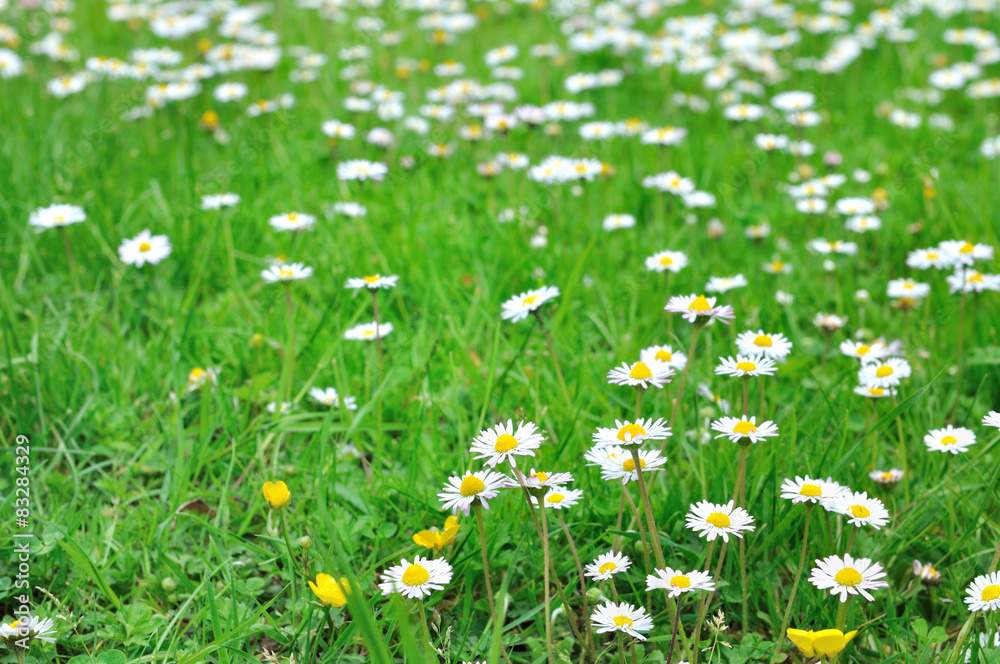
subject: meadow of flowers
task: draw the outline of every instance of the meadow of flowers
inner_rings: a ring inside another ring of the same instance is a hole
[[[0,481],[0,662],[221,664],[343,662],[567,663],[1000,662],[1000,305],[995,247],[1000,226],[1000,4],[995,0],[318,0],[0,0],[0,67],[3,173],[0,183],[0,425],[5,443]]]

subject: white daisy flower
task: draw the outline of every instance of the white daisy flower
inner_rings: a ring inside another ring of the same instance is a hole
[[[832,314],[818,312],[813,319],[813,324],[828,333],[832,333],[844,326],[847,322],[846,318]]]
[[[369,341],[378,338],[383,338],[390,334],[394,328],[391,322],[377,324],[373,321],[369,323],[360,324],[348,329],[344,333],[344,338],[348,340],[365,340]]]
[[[241,200],[240,195],[233,193],[221,193],[223,194],[205,195],[202,198],[201,209],[206,210],[219,210],[223,208],[236,206]]]
[[[572,507],[579,503],[583,495],[583,490],[574,490],[559,486],[554,486],[546,493],[542,499],[542,503],[545,508],[558,509],[564,509]],[[539,500],[536,496],[531,496],[532,503],[537,507],[539,506]]]
[[[640,351],[640,361],[648,365],[659,362],[666,365],[675,371],[683,370],[687,363],[687,357],[685,353],[673,349],[671,345],[655,345],[646,348]]]
[[[485,509],[489,509],[489,502],[499,494],[498,488],[508,488],[509,478],[500,473],[489,470],[482,470],[474,473],[470,471],[461,477],[457,476],[449,477],[442,492],[437,493],[444,510],[451,509],[455,515],[461,510],[467,517],[473,505],[477,500]]]
[[[336,172],[339,180],[346,181],[350,180],[365,181],[383,181],[388,172],[388,168],[384,163],[365,160],[348,160],[338,164]]]
[[[283,264],[273,265],[260,273],[262,279],[266,282],[271,283],[288,281],[305,279],[313,275],[313,267],[305,267],[303,263],[295,263],[293,264]]]
[[[748,418],[722,417],[711,423],[711,429],[720,433],[715,438],[728,437],[733,443],[740,443],[746,440],[754,444],[763,441],[769,437],[778,436],[778,429],[775,423],[767,420],[757,425],[755,415]]]
[[[976,577],[966,590],[968,596],[964,600],[969,606],[969,611],[992,611],[1000,609],[1000,572],[996,571]]]
[[[332,387],[326,388],[312,387],[309,391],[310,397],[317,403],[328,406],[332,408],[339,408],[341,401],[338,393],[336,389]],[[343,400],[344,407],[348,410],[357,410],[356,398],[352,396],[345,396]]]
[[[875,598],[867,591],[882,587],[887,587],[888,583],[883,580],[886,575],[881,565],[866,558],[855,559],[848,553],[842,557],[833,555],[821,560],[815,560],[817,566],[813,568],[809,581],[820,590],[829,589],[831,595],[840,594],[840,602],[846,602],[849,595],[861,595],[870,602]]]
[[[734,506],[734,500],[724,504],[717,504],[706,501],[700,501],[696,504],[692,504],[689,511],[686,515],[686,526],[708,541],[714,541],[718,536],[728,543],[730,534],[741,539],[744,531],[749,532],[755,531],[754,520],[745,509]]]
[[[607,481],[620,480],[623,485],[639,480],[635,462],[631,453],[626,453],[616,458],[607,460],[601,467],[603,479]],[[662,470],[667,460],[658,450],[638,450],[639,466],[644,473]]]
[[[29,225],[39,232],[53,228],[61,227],[85,221],[87,217],[83,208],[75,205],[61,204],[55,204],[48,207],[40,208],[30,214]]]
[[[927,585],[939,585],[943,580],[942,576],[939,571],[934,568],[930,563],[923,563],[915,559],[913,563],[913,573],[920,578],[921,582]]]
[[[629,569],[631,563],[628,557],[618,552],[612,551],[599,555],[592,563],[585,566],[585,576],[601,581],[610,579],[617,574],[623,573]]]
[[[996,291],[1000,290],[1000,275],[994,274],[988,274],[973,270],[962,268],[955,273],[946,277],[946,282],[951,293],[955,293],[959,292],[968,293],[972,292],[977,293],[985,291]]]
[[[975,260],[983,260],[988,261],[993,259],[994,253],[993,247],[985,244],[974,244],[970,242],[962,240],[954,240],[950,241],[944,241],[939,244],[939,248],[944,252],[952,257],[952,265],[972,265]]]
[[[292,402],[269,402],[266,406],[267,412],[274,414],[286,414],[296,410],[296,404]]]
[[[118,249],[119,257],[123,263],[141,268],[147,263],[156,265],[171,254],[172,249],[169,239],[166,235],[153,235],[146,229],[133,238],[123,240]]]
[[[348,279],[345,284],[345,288],[356,290],[366,288],[370,290],[383,289],[389,289],[396,286],[399,278],[398,275],[391,275],[387,276],[376,273],[372,275],[368,275],[359,278],[353,277]]]
[[[975,433],[968,429],[960,427],[956,428],[949,424],[945,428],[932,430],[924,436],[924,443],[930,451],[936,451],[958,455],[965,452],[976,442]]]
[[[742,273],[731,277],[711,277],[705,287],[705,292],[711,292],[724,293],[734,289],[747,286],[748,282]]]
[[[584,453],[584,457],[588,466],[603,466],[605,463],[614,460],[623,459],[631,454],[619,445],[599,445],[594,446]]]
[[[650,364],[640,361],[630,365],[623,362],[621,366],[613,369],[606,375],[610,384],[633,386],[647,389],[651,386],[661,388],[667,383],[669,383],[674,371],[671,367],[665,364],[655,363]]]
[[[760,355],[780,359],[787,357],[793,345],[784,335],[765,333],[762,329],[756,332],[746,331],[737,336],[736,341],[739,353],[747,356]]]
[[[993,427],[1000,429],[1000,412],[994,411],[990,411],[983,419],[981,425]]]
[[[866,492],[856,492],[844,491],[836,499],[832,500],[832,511],[841,513],[848,517],[848,523],[858,526],[869,525],[877,530],[889,522],[889,514],[883,503],[878,499],[873,497],[869,498]]]
[[[523,475],[519,473],[516,480],[509,480],[506,486],[513,488],[523,487],[531,491],[547,490],[553,487],[560,486],[570,482],[574,481],[571,473],[563,472],[553,472],[537,471],[532,467],[527,475]]]
[[[472,444],[470,452],[478,459],[486,459],[485,464],[492,468],[505,461],[509,461],[512,467],[516,467],[516,456],[534,456],[534,451],[540,447],[544,440],[535,423],[520,421],[515,429],[511,418],[505,423],[499,423],[493,427],[481,431]]]
[[[638,419],[633,422],[627,421],[622,422],[616,419],[614,428],[598,428],[597,432],[593,434],[593,441],[596,447],[615,445],[627,446],[632,445],[640,445],[649,440],[663,440],[672,435],[670,429],[664,425],[665,420],[659,417],[655,422],[650,418],[648,419]]]
[[[664,569],[654,569],[652,574],[646,576],[646,591],[661,589],[666,590],[671,597],[675,598],[684,593],[700,590],[711,591],[715,589],[715,584],[710,574],[702,571],[694,571],[686,573],[668,567]]]
[[[867,387],[863,385],[859,385],[852,388],[855,394],[869,398],[877,399],[896,396],[897,390],[892,388],[872,387]]]
[[[217,367],[209,367],[206,369],[199,367],[195,367],[188,373],[186,392],[194,392],[200,389],[207,384],[214,386],[217,385],[218,379],[221,369]]]
[[[786,478],[782,484],[780,497],[791,500],[793,504],[808,502],[826,504],[838,497],[844,491],[844,487],[831,479],[813,479],[808,476],[804,477],[796,476],[794,480]]]
[[[311,230],[316,223],[316,217],[312,215],[293,211],[273,216],[269,218],[268,222],[271,227],[278,231],[296,231]]]
[[[645,266],[647,270],[657,272],[663,272],[668,271],[676,274],[689,264],[687,255],[682,252],[665,250],[656,253],[650,256],[645,259]]]
[[[687,296],[672,296],[664,308],[667,312],[682,313],[684,319],[691,323],[698,323],[703,324],[713,320],[718,320],[725,324],[730,324],[726,321],[734,319],[734,309],[728,305],[715,307],[716,297],[692,294]]]
[[[774,374],[776,370],[775,362],[764,355],[746,355],[738,354],[735,359],[731,357],[725,358],[720,357],[720,365],[715,368],[715,374],[736,377],[770,376]]]
[[[392,566],[380,575],[384,581],[378,585],[382,591],[383,596],[399,593],[408,598],[421,599],[431,594],[433,590],[442,590],[452,579],[452,566],[443,558],[431,559],[417,555],[411,564],[404,558],[399,565]]]
[[[52,643],[56,643],[54,621],[50,618],[40,618],[36,616],[29,616],[11,623],[0,623],[0,643],[4,643],[12,649],[16,647],[20,648],[20,643],[26,639],[28,648],[33,640],[37,640]]]
[[[869,387],[891,388],[899,385],[902,379],[910,377],[912,371],[908,362],[902,358],[891,357],[864,362],[858,373],[858,380],[860,384]]]
[[[502,319],[511,321],[515,323],[525,319],[531,313],[537,310],[544,304],[560,295],[559,288],[552,286],[547,286],[527,291],[512,297],[502,304]]]
[[[946,252],[938,248],[928,248],[915,250],[909,253],[906,261],[906,265],[912,268],[919,269],[927,269],[933,267],[937,269],[943,269],[953,267],[955,258],[954,255]]]
[[[871,344],[861,341],[846,340],[840,343],[839,348],[842,354],[847,356],[865,360],[877,359],[886,355],[888,351],[884,345],[879,345]]]
[[[597,633],[621,632],[638,640],[646,640],[642,633],[650,631],[653,627],[652,619],[646,613],[644,607],[636,608],[630,604],[623,603],[617,604],[609,602],[597,608],[591,616],[592,623],[597,629]]]
[[[602,223],[603,230],[608,231],[624,228],[634,228],[636,221],[633,215],[627,214],[613,214],[606,216]]]
[[[903,471],[894,468],[886,471],[875,469],[868,474],[872,480],[879,484],[893,486],[902,480],[904,476]]]

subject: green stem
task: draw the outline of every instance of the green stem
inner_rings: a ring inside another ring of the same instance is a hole
[[[557,517],[566,537],[575,564],[577,568],[581,589],[582,611],[585,621],[589,619],[590,614],[587,596],[587,590],[584,570],[575,543],[569,530],[560,512],[557,509]],[[587,629],[585,633],[589,648],[593,651],[591,630]]]
[[[422,633],[427,647],[428,649],[426,659],[428,662],[432,662],[436,660],[432,653],[434,652],[434,647],[431,640],[430,632],[426,616],[426,612],[423,600],[421,599],[417,599],[421,621]]]
[[[555,657],[552,633],[551,608],[550,583],[550,558],[549,541],[546,511],[540,498],[539,502],[541,515],[542,537],[544,564],[544,609],[545,613],[544,620],[546,636],[546,647],[548,660],[549,664],[555,664]]]
[[[66,253],[71,275],[74,285],[74,290],[78,295],[81,291],[81,287],[76,260],[70,243],[64,227],[60,226],[58,231]]]
[[[292,375],[294,370],[295,348],[294,304],[291,292],[291,286],[289,282],[285,282],[286,318],[286,326],[287,324],[286,337],[287,341],[284,351],[284,365],[283,388],[278,410],[280,412],[281,403],[289,401],[291,396],[292,386]]]
[[[689,347],[685,365],[678,388],[678,392],[671,413],[670,419],[668,423],[668,428],[672,427],[680,407],[688,374],[693,358],[696,345],[702,329],[701,325],[695,325],[693,328],[691,342]],[[667,444],[665,439],[660,448],[661,454]]]
[[[291,610],[292,618],[294,624],[295,608],[297,601],[297,585],[295,575],[298,570],[297,565],[297,561],[289,535],[289,530],[287,526],[287,521],[284,508],[279,508],[280,520],[283,536],[286,545],[288,557],[288,566],[291,574],[290,585],[292,600],[292,606]]]
[[[473,508],[478,526],[481,543],[483,570],[486,586],[486,590],[491,616],[495,617],[495,607],[491,582],[488,557],[487,548],[487,544],[484,523],[482,502],[477,500],[473,504]]]

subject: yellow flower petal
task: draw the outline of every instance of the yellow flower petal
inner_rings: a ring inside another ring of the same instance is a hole
[[[831,658],[840,654],[857,632],[856,630],[845,634],[838,630],[832,629],[815,632],[813,638],[813,647],[817,655]]]
[[[813,648],[813,633],[802,630],[789,628],[787,631],[787,636],[800,650],[806,657],[811,657],[815,656],[815,652]]]

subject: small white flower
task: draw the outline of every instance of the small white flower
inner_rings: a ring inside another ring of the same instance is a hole
[[[597,608],[590,617],[598,633],[621,632],[638,640],[646,640],[642,633],[650,631],[653,627],[652,619],[646,615],[645,609],[641,607],[637,608],[630,604],[623,603],[617,604],[609,602]]]
[[[840,602],[847,602],[849,595],[860,595],[870,601],[875,600],[868,590],[889,586],[887,582],[883,580],[886,575],[881,565],[866,558],[856,559],[846,553],[843,557],[833,555],[821,560],[815,560],[817,566],[813,568],[809,581],[820,590],[829,589],[831,595],[840,594]]]
[[[969,606],[969,611],[992,611],[1000,609],[1000,572],[995,571],[984,575],[977,576],[966,590],[968,596],[964,600]]]
[[[512,297],[502,304],[502,318],[515,323],[525,319],[531,313],[538,309],[547,302],[559,296],[560,292],[558,288],[553,286],[547,286],[527,291]]]
[[[712,541],[719,536],[727,543],[730,535],[740,538],[744,537],[742,533],[755,531],[754,520],[745,509],[734,506],[734,500],[724,504],[715,504],[708,501],[701,501],[692,505],[686,516],[686,526],[708,541]]]
[[[968,429],[960,427],[956,428],[949,424],[945,428],[932,430],[924,436],[924,443],[930,451],[949,453],[956,455],[966,452],[976,441],[975,433]]]
[[[592,563],[585,566],[585,576],[601,581],[606,580],[617,574],[623,573],[629,569],[631,563],[628,557],[618,552],[612,551],[599,555]]]
[[[348,340],[360,340],[369,341],[378,338],[383,338],[390,334],[394,329],[391,322],[380,323],[372,322],[357,325],[345,331],[344,338]]]
[[[702,571],[683,572],[668,567],[664,569],[654,569],[652,574],[646,576],[646,591],[661,589],[668,591],[669,596],[675,598],[684,593],[700,590],[711,591],[715,589],[715,584],[710,574]]]
[[[147,228],[133,238],[123,240],[118,249],[119,256],[123,263],[141,268],[147,263],[157,264],[170,255],[172,248],[168,237],[164,235],[153,236]]]
[[[396,593],[401,594],[405,597],[419,599],[428,596],[435,590],[442,590],[452,579],[452,567],[444,558],[430,559],[417,555],[411,565],[405,558],[401,560],[401,564],[391,567],[381,574],[383,581],[379,586],[384,596]]]

